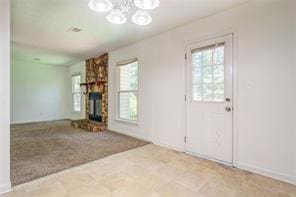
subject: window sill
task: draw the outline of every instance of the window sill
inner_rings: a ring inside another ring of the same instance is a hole
[[[134,121],[122,119],[114,119],[118,122],[125,123],[133,125],[139,125],[138,121]]]

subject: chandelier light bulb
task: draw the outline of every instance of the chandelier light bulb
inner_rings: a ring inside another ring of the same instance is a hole
[[[112,23],[117,24],[122,24],[126,23],[127,20],[123,13],[118,9],[114,9],[116,10],[112,10],[108,16],[107,14],[107,20]]]
[[[143,0],[143,7],[144,7],[148,8],[153,6],[152,3],[152,1],[150,0]]]
[[[151,10],[157,8],[159,6],[160,2],[159,0],[134,0],[135,5],[139,8],[142,9],[147,10]]]
[[[100,10],[106,10],[106,4],[105,4],[102,2],[98,2],[96,5],[99,11]]]
[[[107,12],[111,10],[112,8],[113,10],[113,5],[110,0],[90,0],[88,4],[89,8],[97,12]]]
[[[138,19],[139,24],[145,24],[146,22],[146,21],[145,17],[141,16],[139,16]]]
[[[121,18],[117,16],[114,16],[113,18],[113,22],[116,24],[120,24],[121,22]]]
[[[137,10],[139,11],[136,11],[134,15],[132,17],[132,21],[136,24],[142,26],[144,26],[150,24],[152,22],[152,18],[147,11],[141,10]]]

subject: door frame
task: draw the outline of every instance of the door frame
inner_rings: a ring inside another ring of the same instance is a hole
[[[232,164],[227,163],[217,160],[206,157],[205,158],[209,160],[213,160],[213,161],[236,167],[238,166],[238,55],[237,51],[238,45],[237,47],[238,41],[238,31],[234,28],[233,28],[213,34],[209,34],[209,36],[203,36],[195,38],[189,40],[185,40],[184,46],[185,58],[187,54],[187,49],[190,45],[194,45],[196,43],[208,41],[216,39],[232,34],[232,95],[233,99],[232,106],[233,110],[232,113],[232,152],[233,156],[232,160]],[[184,92],[185,98],[189,98],[186,91],[187,86],[189,85],[186,78],[187,61],[184,57],[184,83],[185,81]],[[187,120],[186,113],[187,113],[186,109],[186,105],[187,99],[185,99],[184,106],[184,113],[185,117],[184,122],[184,139],[186,139],[187,128],[186,121]],[[185,153],[192,154],[186,151],[186,140],[184,140],[183,149]],[[199,155],[195,156],[203,157],[203,156]]]

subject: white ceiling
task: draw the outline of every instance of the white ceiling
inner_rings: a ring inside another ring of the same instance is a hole
[[[53,65],[62,65],[67,66],[77,61],[92,57],[107,51],[112,50],[147,37],[152,36],[197,19],[234,7],[247,1],[248,0],[160,0],[160,7],[150,12],[153,18],[152,24],[142,27],[135,25],[129,20],[127,24],[121,25],[111,24],[105,20],[106,14],[98,13],[91,11],[87,5],[89,0],[12,0],[12,33],[11,37],[12,41],[12,55],[14,59],[26,61],[34,61],[33,58],[39,58],[41,63]],[[83,30],[79,33],[75,33],[68,30],[72,25]]]

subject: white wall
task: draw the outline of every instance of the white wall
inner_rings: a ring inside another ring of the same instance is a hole
[[[11,70],[11,123],[15,123],[34,122],[52,120],[63,119],[68,117],[68,84],[68,68],[66,67],[51,66],[21,61],[12,59]]]
[[[294,95],[294,102],[296,99],[296,47],[294,47],[294,91],[293,89]],[[293,18],[294,22],[294,46],[296,46],[296,13],[296,1],[294,1],[294,6],[291,6],[291,9],[294,10],[294,14]],[[296,143],[294,143],[294,182],[296,182]],[[294,142],[296,142],[296,116],[294,116]],[[294,104],[294,113],[296,110],[296,104]]]
[[[72,99],[72,76],[77,74],[81,74],[81,82],[85,82],[85,61],[81,61],[83,62],[79,62],[73,65],[68,68],[68,97],[69,95],[68,102],[69,100],[68,107],[68,115],[70,119],[84,119],[85,117],[85,95],[82,94],[82,98],[81,109],[83,111],[79,112],[81,113],[73,112]]]
[[[10,64],[10,0],[1,0],[0,3],[0,64],[0,123],[0,194],[11,190],[10,175],[10,120],[9,122],[10,117],[9,113],[10,113],[9,105],[10,101],[10,68],[9,70]]]
[[[83,83],[85,80],[85,61],[80,62],[68,67],[63,67],[44,65],[43,64],[26,62],[12,59],[11,72],[11,123],[23,123],[63,119],[81,119],[85,118],[85,96],[82,95],[81,113],[73,112],[72,107],[72,99],[71,76],[77,74],[81,74]]]
[[[183,138],[185,134],[185,107],[184,103],[185,79],[184,53],[186,44],[198,40],[231,31],[235,32],[235,45],[237,64],[237,88],[238,92],[235,109],[237,114],[237,165],[238,167],[290,182],[295,182],[294,165],[295,154],[293,134],[295,127],[293,122],[295,101],[293,83],[293,54],[293,29],[291,17],[295,13],[291,7],[292,1],[254,1],[213,16],[202,19],[193,23],[114,51],[110,51],[109,70],[110,81],[109,86],[109,129],[152,141],[156,143],[184,151]],[[138,125],[127,124],[116,121],[116,71],[116,62],[138,56],[140,69],[139,94],[140,119]],[[248,82],[252,84],[251,88],[247,87]]]
[[[108,107],[109,115],[109,129],[120,132],[143,139],[152,140],[151,136],[152,122],[152,97],[153,95],[151,91],[152,84],[148,84],[152,82],[153,70],[150,66],[154,65],[153,56],[149,56],[145,55],[146,50],[152,53],[154,49],[154,45],[146,41],[139,44],[134,45],[125,49],[111,52],[109,55],[109,95],[109,103]],[[140,65],[139,70],[139,101],[138,105],[140,106],[139,110],[138,125],[128,124],[130,123],[124,123],[116,120],[116,98],[117,96],[115,92],[117,88],[115,83],[115,71],[116,63],[125,60],[134,58],[137,57]]]

